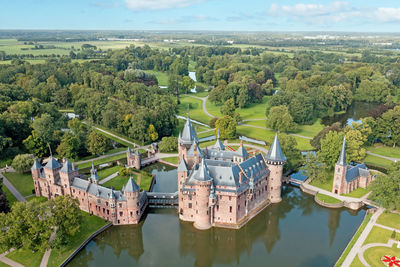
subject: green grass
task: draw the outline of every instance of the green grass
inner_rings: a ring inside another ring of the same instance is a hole
[[[112,149],[107,151],[107,152],[104,153],[104,155],[108,155],[123,151],[125,151],[128,149],[125,147],[120,147],[118,148]],[[91,155],[87,156],[73,160],[70,161],[74,162],[86,160],[93,159],[99,157],[99,155]]]
[[[390,248],[386,247],[374,247],[367,249],[364,253],[364,257],[366,261],[371,265],[369,266],[383,266],[382,262],[381,261],[381,257],[384,255],[390,255],[399,257],[400,253],[400,249],[395,246],[397,245],[392,245],[394,246]]]
[[[336,267],[340,267],[357,240],[358,240],[359,237],[364,230],[370,219],[372,215],[370,212],[369,214],[367,214],[359,228],[349,243],[345,250],[342,254],[335,266]]]
[[[325,126],[321,124],[321,119],[319,119],[311,125],[298,125],[296,131],[293,132],[293,133],[309,137],[313,137],[317,135],[324,127]]]
[[[2,262],[0,262],[0,267],[8,267],[10,266]],[[1,61],[0,63],[1,65]]]
[[[190,114],[190,118],[199,121],[208,125],[209,122],[212,118],[208,116],[203,112],[202,105],[202,100],[197,99],[192,97],[185,96],[181,96],[183,97],[180,97],[180,104],[178,107],[178,115],[180,115],[186,117],[187,115],[187,109],[190,103],[190,111],[189,109]]]
[[[116,190],[121,190],[123,186],[125,186],[129,179],[129,177],[127,176],[121,176],[119,175],[114,178],[110,180],[103,184],[102,185],[102,186],[110,188],[113,187],[115,191]],[[136,177],[135,180],[137,179]]]
[[[158,85],[161,86],[168,86],[168,80],[169,78],[167,73],[166,72],[158,71],[149,70],[145,70],[146,73],[150,74],[154,74],[156,77],[158,81]]]
[[[118,172],[125,167],[121,166],[114,166],[112,167],[103,169],[98,171],[99,180],[101,180],[107,177],[116,172]]]
[[[329,173],[331,174],[327,174],[328,176],[327,180],[325,182],[315,181],[317,180],[312,180],[309,184],[319,188],[323,189],[330,192],[332,191],[333,181],[333,173]]]
[[[126,157],[126,155],[124,154],[120,154],[116,155],[104,158],[97,160],[94,161],[94,164],[95,166],[106,163],[119,160],[121,159],[125,159]],[[88,162],[76,165],[77,168],[82,169],[90,167],[92,164],[91,160],[90,162]]]
[[[326,195],[318,193],[317,196],[318,199],[323,202],[329,204],[338,204],[342,202],[342,201],[333,197]]]
[[[400,160],[400,148],[398,147],[392,147],[382,146],[372,150],[371,152],[372,152],[379,155],[395,158],[399,158]]]
[[[135,180],[140,187],[140,188],[144,190],[149,191],[150,186],[152,181],[153,176],[143,171],[141,173],[141,178],[139,183],[137,179],[135,179]]]
[[[383,168],[388,169],[392,166],[393,162],[394,161],[392,161],[375,156],[366,154],[368,155],[366,157],[364,160],[364,163],[371,166],[375,166]]]
[[[104,220],[96,216],[90,216],[88,213],[81,211],[83,218],[80,227],[80,231],[73,236],[67,243],[66,245],[60,248],[53,249],[50,256],[48,264],[49,267],[55,266],[59,266],[63,261],[69,257],[72,252],[76,249],[92,234],[98,230],[102,227],[107,224]]]
[[[237,111],[241,116],[243,120],[254,119],[262,119],[266,118],[265,112],[270,96],[264,96],[262,102],[263,103],[254,103],[245,108],[240,108],[236,109],[236,113]],[[222,115],[220,111],[221,106],[217,106],[212,103],[207,99],[206,104],[206,108],[209,113],[220,118]]]
[[[11,193],[7,187],[3,184],[2,186],[2,190],[5,194],[10,207],[16,202],[17,202],[17,200],[15,196]]]
[[[23,196],[27,196],[32,195],[32,190],[34,190],[34,186],[32,177],[31,173],[13,173],[7,172],[9,173],[3,173],[3,174]]]
[[[392,234],[392,231],[388,230],[375,226],[374,226],[368,236],[363,245],[371,243],[387,243],[390,238]]]
[[[31,250],[27,249],[17,249],[7,255],[7,258],[11,259],[26,266],[40,266],[40,263],[42,259],[44,252],[32,252]]]
[[[370,192],[370,189],[368,187],[364,189],[364,188],[359,187],[348,194],[343,194],[343,196],[353,197],[356,198],[360,198],[369,192]]]
[[[204,91],[205,92],[190,93],[189,94],[189,95],[193,95],[199,97],[206,97],[208,94],[208,92]]]
[[[398,214],[392,213],[385,211],[387,212],[382,213],[379,218],[378,217],[377,223],[390,227],[395,228],[400,230],[400,215]]]
[[[178,157],[168,157],[166,158],[161,159],[165,161],[166,161],[173,164],[178,164]]]
[[[97,125],[93,125],[98,128],[113,134],[117,136],[133,143],[140,144],[142,143],[137,140],[135,140],[126,136],[125,135],[115,131],[107,128],[103,126],[95,124]],[[127,143],[118,139],[114,141],[124,144],[120,142],[124,142],[126,147],[127,146],[132,147],[132,144]],[[110,135],[107,134],[107,137],[108,135],[110,139],[112,139]],[[114,136],[113,138],[115,138]],[[118,140],[120,141],[117,141]]]
[[[94,129],[94,130],[110,139],[122,145],[127,147],[131,147],[132,149],[133,145],[125,141],[110,135],[97,129],[92,128]]]

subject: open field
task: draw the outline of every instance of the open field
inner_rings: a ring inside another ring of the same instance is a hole
[[[371,166],[375,166],[383,168],[388,169],[392,166],[393,162],[389,160],[378,157],[371,155],[367,155],[365,159],[364,158],[364,163],[369,165]]]
[[[17,200],[15,196],[11,193],[7,187],[3,184],[2,186],[2,190],[5,194],[10,207],[14,204],[13,203],[17,202]]]
[[[398,147],[393,147],[383,146],[379,146],[381,147],[373,148],[370,151],[376,154],[385,156],[395,158],[400,158],[400,148]]]
[[[343,196],[347,196],[351,197],[360,198],[369,192],[370,192],[370,190],[368,186],[366,189],[360,187],[347,194],[343,194]]]
[[[99,180],[101,180],[109,176],[114,173],[119,171],[125,167],[121,166],[114,166],[112,167],[103,169],[99,171],[98,172]]]
[[[310,184],[311,185],[315,186],[330,192],[332,190],[333,180],[333,173],[329,173],[328,176],[327,180],[324,182],[322,182],[314,180],[311,181]]]
[[[17,249],[7,255],[7,258],[11,259],[26,266],[30,266],[34,267],[39,266],[43,256],[44,252],[32,252],[31,250],[27,249]]]
[[[80,230],[70,239],[66,245],[60,248],[56,248],[52,250],[49,260],[48,265],[49,267],[58,266],[76,249],[92,234],[98,230],[102,227],[108,223],[100,218],[96,216],[92,216],[85,212],[81,211],[83,218],[80,226]],[[25,266],[31,266],[30,264]]]
[[[117,176],[109,181],[108,181],[102,185],[109,188],[113,188],[115,190],[121,190],[123,186],[125,186],[129,179],[129,177],[127,176],[121,176],[119,175]],[[137,178],[134,174],[133,177],[136,181],[137,179]]]
[[[173,164],[178,164],[178,157],[166,157],[168,158],[163,158],[163,160]]]
[[[156,71],[149,70],[145,70],[146,73],[150,74],[154,74],[156,77],[158,81],[158,85],[161,86],[168,86],[168,74],[166,72]]]
[[[186,117],[187,115],[187,109],[189,105],[190,107],[189,112],[190,118],[199,121],[208,125],[209,122],[211,118],[204,113],[202,107],[202,102],[201,100],[186,96],[182,96],[181,98],[180,96],[180,104],[178,107],[178,115],[180,115]]]
[[[377,221],[377,223],[390,227],[395,228],[400,230],[400,215],[398,214],[387,212],[383,212],[379,217]]]
[[[16,173],[6,172],[8,173],[3,173],[3,174],[13,185],[23,196],[27,196],[32,195],[32,191],[34,190],[34,186],[32,177],[30,172],[28,173]]]

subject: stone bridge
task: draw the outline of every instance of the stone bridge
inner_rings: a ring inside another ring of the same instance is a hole
[[[147,192],[148,202],[149,202],[149,206],[154,207],[164,207],[168,206],[172,207],[178,205],[178,192],[172,193],[152,192]]]

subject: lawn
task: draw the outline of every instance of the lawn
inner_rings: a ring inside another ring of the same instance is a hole
[[[321,119],[319,119],[311,125],[298,125],[296,131],[293,132],[293,133],[313,138],[315,136],[324,128],[324,125],[321,124]]]
[[[144,171],[141,171],[141,175],[140,182],[137,181],[137,179],[135,179],[137,183],[143,191],[144,190],[149,191],[150,187],[153,177],[153,176]]]
[[[385,255],[390,255],[399,257],[400,255],[400,249],[395,246],[394,244],[392,248],[384,247],[374,247],[367,249],[364,253],[364,257],[367,262],[372,266],[383,266],[382,262],[381,261],[381,257]]]
[[[331,192],[333,184],[333,175],[332,171],[329,175],[328,173],[328,178],[325,182],[321,182],[316,180],[312,180],[309,184],[314,186],[325,190]]]
[[[326,195],[318,193],[317,196],[318,199],[323,202],[329,204],[337,204],[342,202],[342,201],[333,197]]]
[[[343,196],[353,197],[356,198],[360,198],[364,196],[366,194],[371,191],[370,188],[367,187],[366,189],[360,187],[347,194],[343,194]]]
[[[335,267],[340,267],[350,251],[361,234],[365,228],[369,221],[372,215],[370,212],[369,214],[367,214],[362,223],[356,232],[339,259],[336,264]]]
[[[7,255],[7,258],[11,259],[26,266],[40,266],[40,265],[44,252],[32,252],[31,250],[27,249],[17,249]]]
[[[97,125],[93,125],[98,128],[113,134],[117,136],[133,143],[141,144],[142,143],[137,140],[135,140],[115,131],[102,126],[95,124]],[[123,144],[128,147],[132,147],[132,144],[126,142],[119,139],[115,139],[115,137],[109,135],[103,132],[101,132],[110,138],[111,139],[122,144]],[[88,125],[89,127],[91,126],[89,125]]]
[[[17,199],[16,198],[3,183],[2,186],[2,190],[5,194],[10,207],[11,207],[13,203],[17,202]]]
[[[168,80],[169,78],[167,73],[166,72],[158,71],[149,70],[145,70],[146,73],[150,74],[154,74],[156,77],[158,81],[158,85],[161,86],[168,86]]]
[[[178,157],[168,157],[166,158],[161,159],[165,161],[166,161],[173,164],[178,164]]]
[[[390,238],[392,234],[392,231],[388,230],[378,227],[374,226],[368,236],[363,245],[371,243],[387,243]]]
[[[203,112],[202,105],[202,100],[187,96],[184,96],[180,97],[180,104],[178,107],[178,115],[179,115],[186,117],[187,115],[187,111],[189,105],[190,107],[189,112],[190,118],[199,121],[208,125],[209,122],[212,118],[208,116]]]
[[[125,159],[126,157],[126,155],[124,154],[119,154],[117,155],[116,155],[100,159],[94,161],[94,164],[95,166],[106,163],[119,160],[121,159]],[[90,167],[92,164],[91,160],[90,162],[88,162],[76,165],[77,168],[82,169]]]
[[[114,178],[110,180],[103,184],[101,185],[109,188],[113,187],[114,190],[122,190],[123,186],[125,186],[129,179],[129,177],[127,176],[121,176],[119,175]],[[134,175],[133,174],[133,179],[134,177],[136,181],[137,179],[135,175]]]
[[[398,214],[392,213],[385,211],[387,212],[382,213],[379,218],[378,217],[377,223],[390,227],[395,228],[400,230],[400,215]]]
[[[270,96],[264,96],[262,102],[263,103],[254,103],[245,108],[240,108],[236,109],[236,113],[237,111],[241,116],[243,120],[254,119],[265,119],[266,117],[266,109]],[[217,106],[212,103],[207,99],[206,104],[206,108],[209,113],[220,118],[222,115],[220,111],[221,106]]]
[[[379,167],[386,169],[388,169],[392,166],[393,162],[389,160],[378,157],[372,155],[368,155],[368,153],[365,159],[364,158],[364,163],[368,165],[370,165],[370,167],[376,166]]]
[[[132,144],[120,139],[113,136],[111,136],[111,135],[97,129],[93,128],[94,130],[110,139],[122,145],[127,147],[131,147],[132,149],[133,145]]]
[[[375,149],[371,150],[371,152],[384,156],[395,158],[399,158],[400,160],[400,148],[398,147],[393,147],[381,146]]]
[[[111,175],[112,174],[116,173],[114,172],[118,172],[125,167],[121,166],[114,166],[112,167],[103,169],[99,171],[98,172],[99,180],[101,180]]]
[[[76,249],[92,234],[108,223],[102,219],[96,216],[92,216],[85,212],[81,211],[83,218],[80,227],[80,231],[68,241],[66,245],[61,248],[57,249],[53,249],[50,256],[48,264],[49,267],[54,266],[58,266],[66,259],[70,256],[75,249]],[[30,266],[29,264],[25,266]]]
[[[33,189],[34,191],[34,186],[32,177],[31,173],[13,173],[9,172],[7,173],[3,173],[3,174],[23,196],[27,196],[32,195]]]
[[[128,149],[125,147],[121,147],[117,148],[109,150],[102,155],[108,155],[123,151],[125,151]],[[99,155],[91,155],[87,156],[73,160],[69,160],[72,162],[75,162],[80,161],[92,159],[99,157]]]

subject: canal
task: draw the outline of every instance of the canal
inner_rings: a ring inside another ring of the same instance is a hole
[[[234,230],[215,228],[205,231],[196,230],[191,223],[181,222],[178,217],[175,209],[149,209],[147,215],[139,225],[121,226],[113,226],[95,238],[72,260],[68,266],[228,266],[331,266],[335,263],[362,221],[366,210],[360,210],[356,212],[345,209],[330,209],[319,206],[314,201],[312,196],[302,193],[298,188],[290,186],[283,186],[283,201],[268,207],[239,230]],[[158,164],[151,171],[156,172],[160,178],[167,177],[166,181],[172,181],[173,170]],[[169,188],[176,187],[176,183]]]

